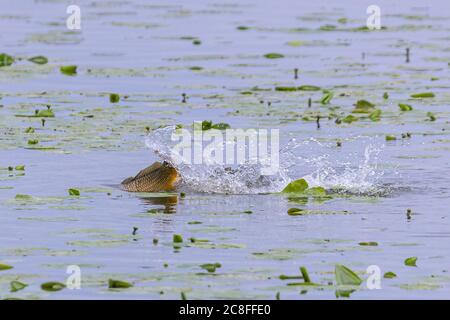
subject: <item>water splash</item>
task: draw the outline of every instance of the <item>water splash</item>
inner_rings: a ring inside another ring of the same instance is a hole
[[[384,173],[378,166],[378,157],[384,146],[375,146],[372,141],[361,138],[362,146],[356,148],[357,152],[345,153],[332,145],[320,142],[312,138],[300,141],[294,138],[284,144],[285,146],[280,152],[280,168],[277,174],[267,176],[261,175],[261,164],[247,162],[236,166],[209,164],[196,165],[177,161],[180,159],[175,159],[172,150],[175,143],[171,139],[172,132],[176,129],[173,125],[152,131],[146,139],[146,145],[158,155],[161,159],[169,162],[177,168],[181,176],[179,188],[185,190],[208,193],[235,194],[251,194],[275,192],[281,191],[289,182],[302,177],[306,179],[311,187],[320,186],[332,192],[346,193],[364,195],[378,195],[386,193],[386,187],[379,183]],[[358,144],[353,141],[354,146]]]

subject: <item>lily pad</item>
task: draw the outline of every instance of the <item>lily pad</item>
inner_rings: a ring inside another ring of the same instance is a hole
[[[435,94],[431,92],[425,92],[421,93],[411,94],[411,97],[414,98],[431,98],[435,97]]]
[[[362,283],[362,279],[355,273],[350,269],[342,265],[338,264],[336,264],[335,269],[335,276],[337,285],[350,286],[358,286]]]
[[[305,179],[298,179],[288,184],[282,191],[284,193],[302,193],[308,188],[308,184]]]
[[[0,55],[0,67],[9,66],[13,63],[14,63],[15,59],[11,56],[4,53],[3,53],[1,54]]]
[[[58,282],[47,282],[42,284],[41,285],[41,289],[45,291],[50,291],[52,292],[59,291],[65,288],[66,286],[65,284]]]
[[[108,282],[108,287],[111,289],[118,289],[116,288],[123,289],[132,287],[134,286],[130,283],[125,281],[119,280],[109,279]]]
[[[48,63],[48,59],[44,56],[37,56],[30,58],[27,60],[36,64],[46,64]]]
[[[60,72],[66,75],[72,76],[76,74],[77,72],[77,66],[75,65],[70,65],[66,66],[61,66],[60,68]]]
[[[268,59],[273,59],[284,58],[284,55],[283,54],[275,53],[268,53],[263,56]]]
[[[407,266],[417,266],[416,263],[418,258],[416,257],[410,257],[406,259],[405,258],[404,264]]]
[[[19,281],[12,281],[10,284],[10,291],[12,292],[16,292],[23,289],[27,287],[28,285]]]

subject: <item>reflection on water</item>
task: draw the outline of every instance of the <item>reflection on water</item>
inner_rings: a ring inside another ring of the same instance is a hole
[[[176,210],[178,202],[178,196],[174,195],[174,196],[149,197],[141,196],[137,197],[146,205],[159,206],[163,206],[163,208],[152,208],[148,209],[148,212],[157,213],[162,213],[171,214],[176,213]]]

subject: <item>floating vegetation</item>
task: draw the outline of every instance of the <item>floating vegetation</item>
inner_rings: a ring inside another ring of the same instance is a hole
[[[333,94],[332,92],[328,92],[321,98],[320,103],[325,105],[329,104],[332,98],[333,98]]]
[[[434,121],[436,120],[436,116],[431,112],[427,112],[427,114],[426,114],[430,121]]]
[[[222,265],[219,263],[206,263],[208,264],[204,264],[200,265],[201,268],[206,270],[210,273],[214,273],[216,270],[216,269],[221,267]]]
[[[412,266],[416,267],[417,266],[416,263],[418,258],[416,257],[410,257],[406,259],[405,258],[404,264],[407,266]]]
[[[67,190],[69,191],[68,192],[70,196],[80,196],[80,191],[77,189],[71,188]]]
[[[41,284],[41,290],[53,292],[59,291],[65,288],[66,286],[65,284],[58,282],[48,282]]]
[[[211,121],[203,120],[201,124],[201,130],[204,131],[212,129],[221,130],[225,130],[230,128],[230,125],[226,123],[219,123],[213,124],[213,122]],[[196,125],[195,123],[194,125]]]
[[[48,63],[48,59],[44,56],[34,56],[36,57],[32,57],[28,59],[28,61],[32,62],[36,64],[46,64]]]
[[[376,242],[360,242],[359,245],[362,246],[378,246],[378,243]]]
[[[393,141],[397,139],[396,136],[392,135],[386,135],[385,138],[386,141]]]
[[[0,67],[10,66],[10,65],[14,63],[15,59],[11,56],[4,53],[1,53],[0,56]]]
[[[11,281],[10,286],[10,292],[16,292],[24,289],[29,285],[27,284],[23,283],[19,281]]]
[[[12,266],[5,264],[1,264],[0,262],[0,271],[8,270],[13,268]]]
[[[355,106],[355,109],[351,112],[354,113],[371,113],[374,111],[375,105],[366,100],[358,100],[354,106]]]
[[[178,234],[174,234],[173,237],[173,242],[176,243],[182,243],[183,241],[183,240],[182,236]]]
[[[350,114],[351,115],[348,115],[342,119],[340,120],[343,122],[349,124],[358,120],[358,118]]]
[[[320,87],[311,85],[303,85],[298,87],[298,90],[303,91],[320,91],[321,89]]]
[[[275,59],[284,58],[284,55],[279,53],[268,53],[264,55],[265,58],[270,59]]]
[[[118,103],[120,101],[120,97],[119,94],[113,93],[112,92],[109,96],[109,99],[110,103]]]
[[[112,279],[109,279],[108,282],[108,288],[113,289],[124,289],[133,287],[134,286],[130,283],[125,281]]]
[[[401,111],[412,111],[413,109],[411,105],[407,104],[399,103],[398,105]]]
[[[393,272],[389,272],[391,271],[384,273],[383,277],[387,279],[392,279],[398,276]]]
[[[414,98],[434,98],[435,96],[435,94],[431,92],[425,92],[421,93],[411,94],[411,97]]]
[[[61,66],[60,68],[60,72],[63,74],[70,76],[76,75],[77,73],[77,66],[75,65],[70,65],[66,66]]]

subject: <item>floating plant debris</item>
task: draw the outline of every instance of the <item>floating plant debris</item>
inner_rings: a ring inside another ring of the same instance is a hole
[[[386,135],[385,138],[386,141],[393,141],[397,139],[396,136],[392,135]]]
[[[1,264],[0,262],[0,271],[8,270],[13,268],[12,266],[5,264]]]
[[[219,263],[206,263],[208,264],[204,264],[200,265],[201,268],[206,270],[211,273],[215,272],[218,267],[219,269],[222,265]]]
[[[108,282],[108,288],[113,289],[124,289],[129,288],[134,286],[130,283],[125,281],[112,279],[109,279]]]
[[[279,53],[268,53],[264,55],[265,58],[270,59],[275,59],[284,58],[284,55]]]
[[[46,64],[48,63],[48,59],[44,56],[34,56],[36,57],[32,57],[28,59],[28,61],[32,62],[36,64]]]
[[[405,104],[399,103],[398,105],[402,112],[403,111],[412,111],[413,109],[411,105],[407,104]]]
[[[405,258],[404,264],[407,266],[417,266],[416,263],[418,258],[416,257],[410,257],[406,259]]]
[[[109,96],[109,101],[112,103],[118,103],[120,100],[120,95],[115,93],[111,93]]]
[[[431,92],[425,92],[421,93],[411,94],[411,97],[414,98],[431,98],[435,97],[435,94]]]
[[[28,285],[19,281],[11,281],[10,286],[10,292],[16,292],[25,289]]]
[[[178,234],[174,234],[173,237],[173,242],[176,243],[182,243],[183,241],[183,240],[182,236]]]
[[[389,272],[391,271],[387,272],[382,276],[387,279],[391,279],[397,277],[397,275],[393,272]]]
[[[67,75],[72,76],[76,74],[77,74],[77,66],[75,65],[69,65],[67,66],[61,66],[60,68],[60,72],[63,74]]]
[[[66,286],[65,284],[58,282],[47,282],[42,284],[41,285],[41,289],[45,291],[49,291],[54,292],[59,291],[65,288]]]
[[[1,53],[0,56],[0,67],[10,66],[10,65],[14,63],[15,59],[11,56],[4,53]]]
[[[345,266],[340,264],[336,264],[335,269],[335,276],[336,282],[338,286],[359,286],[362,282],[361,278],[353,271]]]
[[[72,188],[68,189],[68,191],[69,195],[74,196],[80,196],[80,191],[77,189]]]

